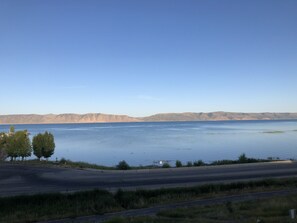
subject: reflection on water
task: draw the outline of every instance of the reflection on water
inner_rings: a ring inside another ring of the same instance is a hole
[[[54,160],[64,157],[76,161],[83,161],[106,165],[115,165],[121,160],[125,160],[132,165],[147,165],[152,163],[157,160],[175,160],[179,159],[183,162],[197,160],[201,159],[207,162],[222,159],[235,159],[242,153],[246,153],[248,157],[263,158],[271,157],[290,158],[297,158],[297,121],[205,121],[203,122],[185,122],[141,123],[109,123],[87,124],[51,124],[29,125],[15,125],[16,130],[28,129],[32,136],[40,132],[49,131],[54,134],[56,143],[56,151],[52,158]],[[8,131],[9,125],[0,125],[0,131]]]

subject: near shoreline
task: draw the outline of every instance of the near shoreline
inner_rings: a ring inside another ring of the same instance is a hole
[[[63,158],[55,161],[41,160],[36,159],[32,160],[26,160],[20,161],[22,160],[12,161],[2,161],[3,163],[18,164],[25,164],[39,166],[55,166],[69,168],[87,169],[110,170],[137,170],[154,169],[181,168],[200,167],[223,166],[237,164],[248,164],[263,163],[280,162],[278,163],[286,162],[290,162],[294,159],[286,160],[281,160],[277,157],[275,158],[271,157],[264,159],[248,158],[245,154],[241,154],[237,160],[217,160],[210,163],[205,163],[203,160],[189,161],[186,163],[182,164],[180,160],[176,160],[175,165],[176,166],[172,166],[165,162],[161,165],[131,166],[124,160],[120,161],[117,166],[107,166],[90,163],[86,162],[78,161],[73,161]]]

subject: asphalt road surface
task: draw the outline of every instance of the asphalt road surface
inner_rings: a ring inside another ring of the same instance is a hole
[[[297,176],[297,162],[287,161],[283,162],[246,164],[202,167],[180,168],[158,169],[134,170],[123,171],[117,170],[97,170],[83,169],[85,170],[67,168],[53,167],[42,167],[27,165],[4,163],[0,163],[0,196],[10,196],[24,194],[31,194],[49,192],[68,192],[93,189],[106,189],[111,191],[115,191],[119,188],[126,189],[150,189],[166,187],[192,186],[201,184],[263,179],[264,178],[276,178]]]

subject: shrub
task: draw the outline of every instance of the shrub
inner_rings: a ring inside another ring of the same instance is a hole
[[[196,161],[194,162],[194,166],[202,166],[206,164],[201,160]]]
[[[246,153],[242,153],[239,157],[238,159],[239,163],[246,163],[248,160],[245,154]]]
[[[179,168],[177,167],[182,167],[182,165],[181,161],[177,160],[176,161],[176,167]]]
[[[59,163],[62,164],[66,164],[67,161],[64,157],[60,159]]]
[[[169,163],[164,163],[162,166],[162,168],[170,168],[171,166],[170,167]]]
[[[119,162],[117,166],[117,169],[122,170],[126,170],[130,169],[130,167],[126,161],[124,160],[123,160]]]
[[[187,167],[192,167],[193,165],[194,164],[190,161],[187,162]]]
[[[115,200],[118,201],[119,204],[126,209],[129,208],[136,208],[140,206],[141,206],[141,196],[138,196],[138,194],[132,191],[124,191],[121,189],[119,189],[114,196]]]

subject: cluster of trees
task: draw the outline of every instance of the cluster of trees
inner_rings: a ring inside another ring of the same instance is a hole
[[[47,132],[43,134],[39,133],[39,134],[34,136],[31,143],[29,136],[28,130],[19,131],[15,132],[13,127],[11,127],[9,133],[0,132],[0,160],[4,160],[9,157],[11,161],[19,158],[23,159],[32,155],[32,151],[36,157],[40,160],[41,157],[48,158],[54,153],[55,146],[54,137],[51,133]]]

